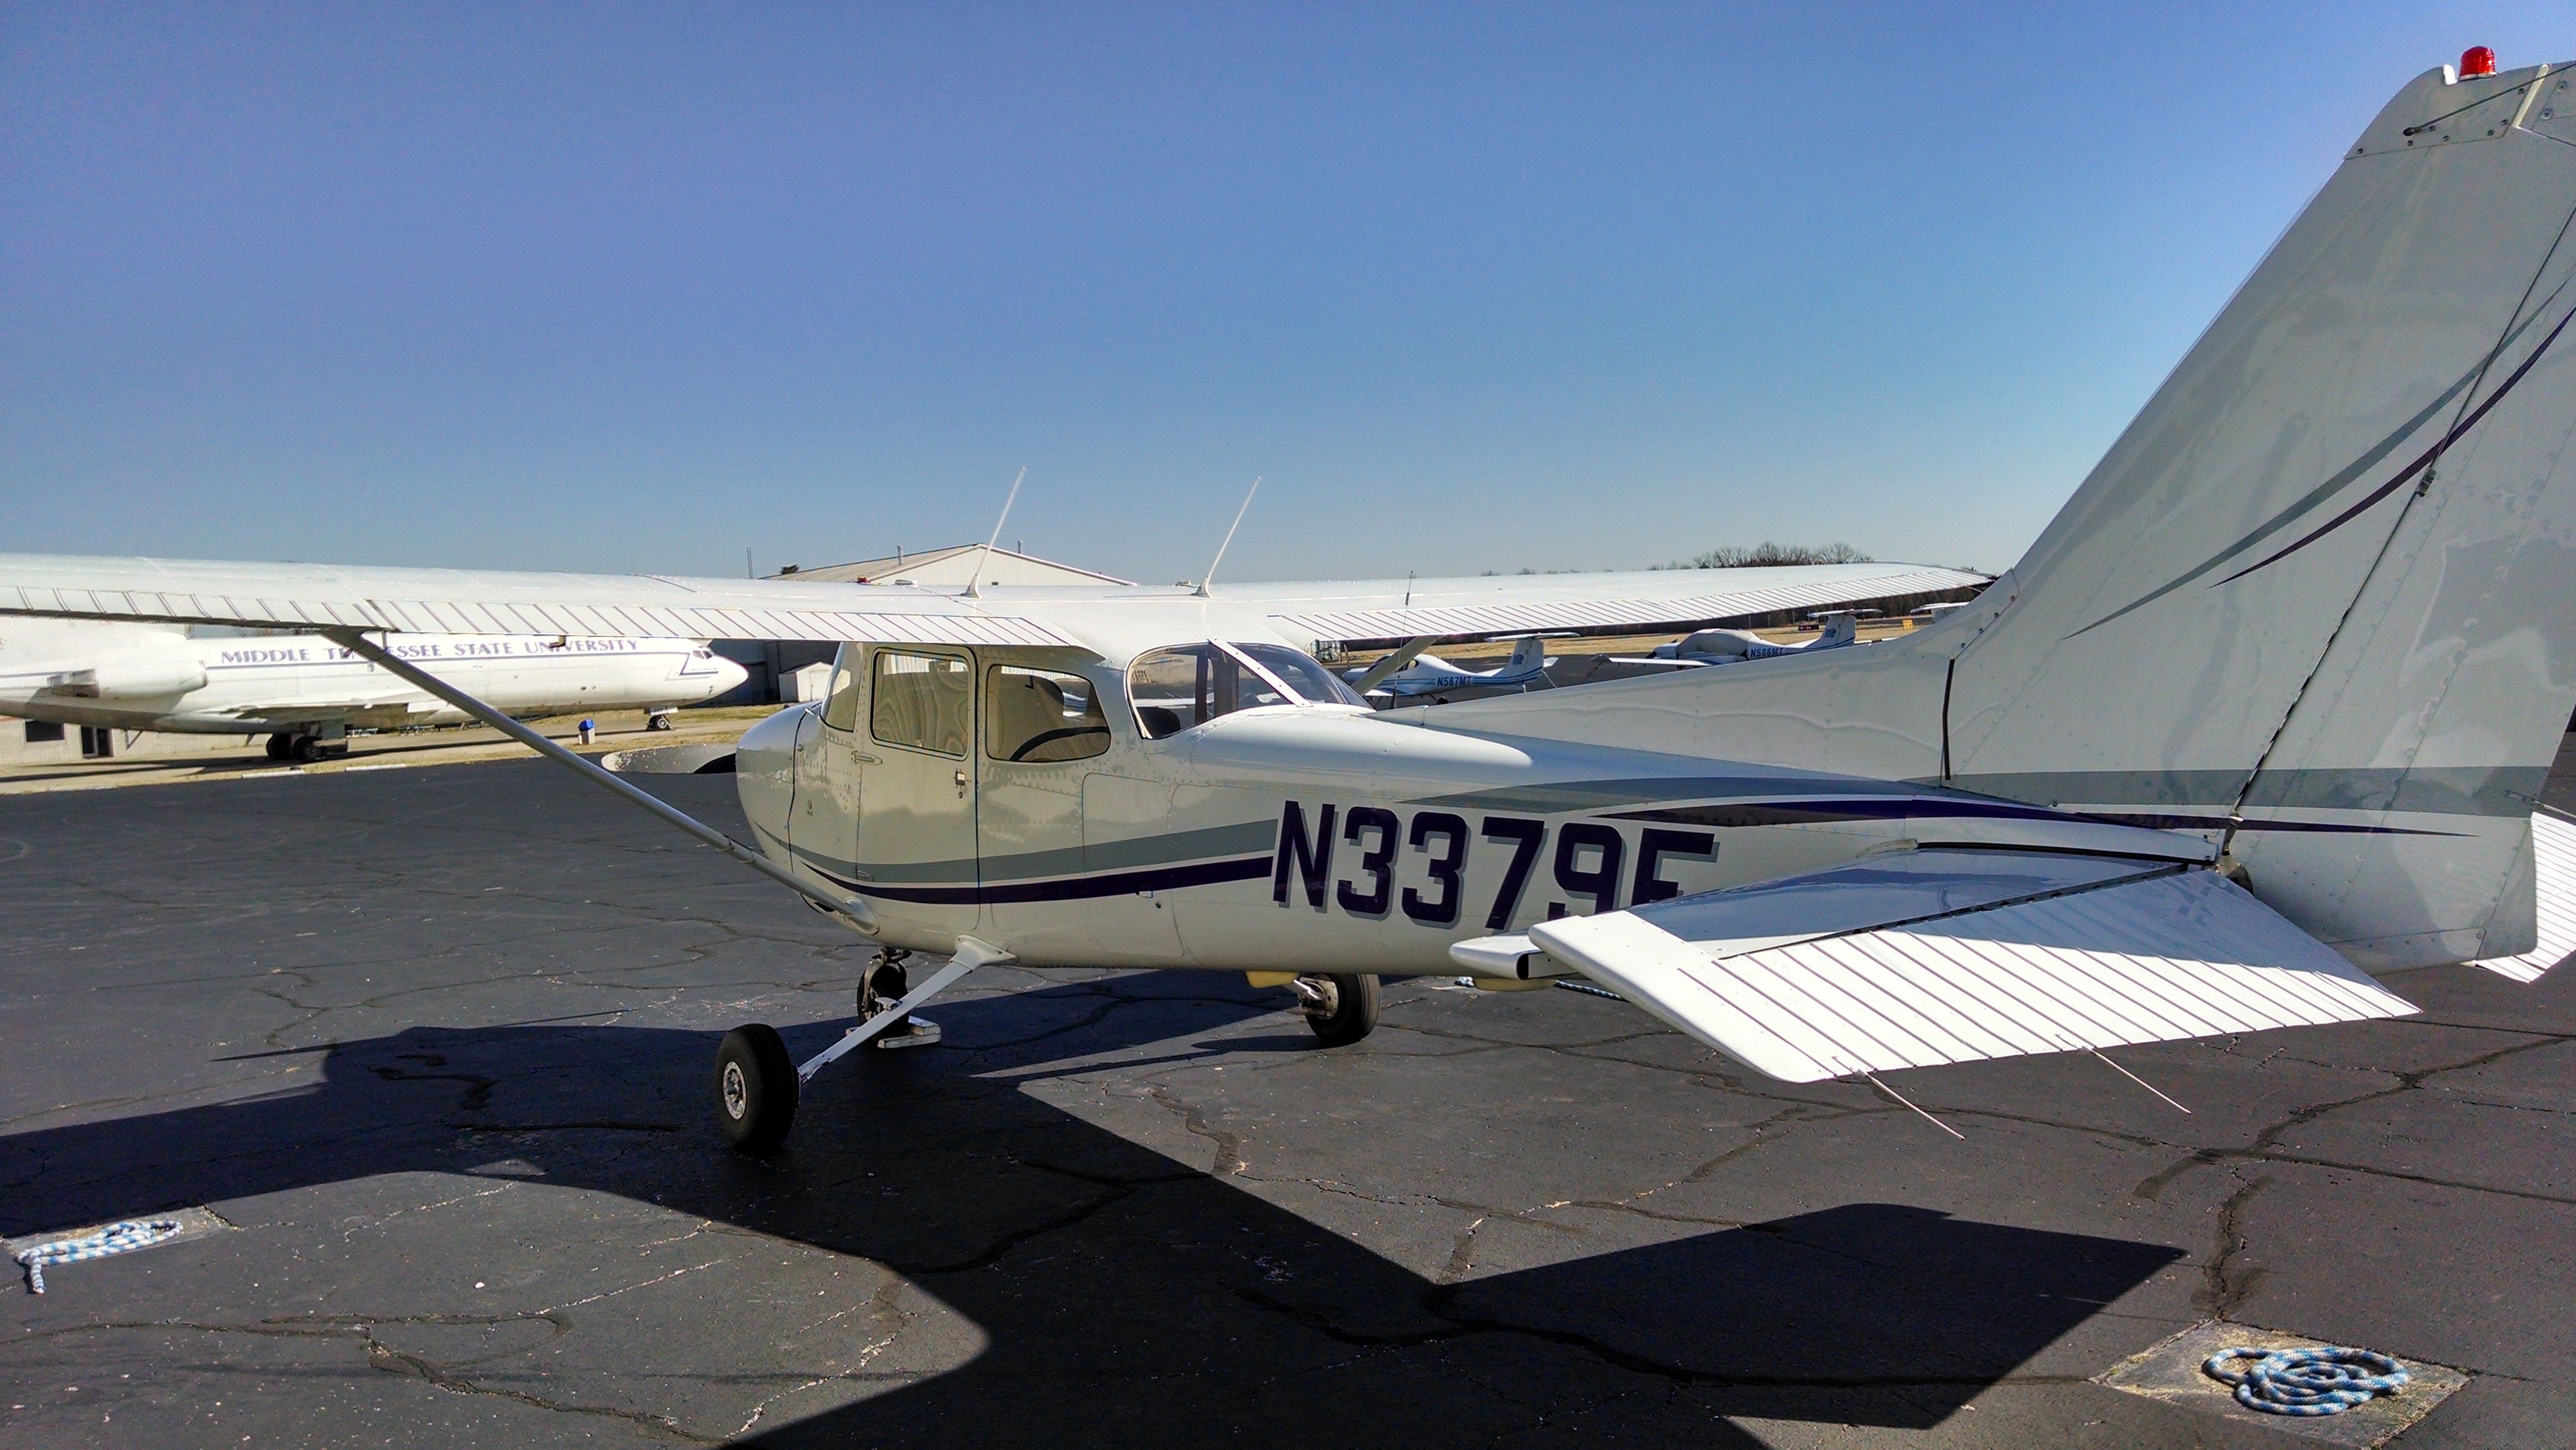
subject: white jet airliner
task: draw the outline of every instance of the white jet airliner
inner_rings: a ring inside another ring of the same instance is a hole
[[[1962,587],[1976,577],[1903,564],[1160,589],[906,587],[0,556],[0,613],[310,627],[804,895],[881,946],[848,1034],[800,1067],[765,1024],[729,1033],[714,1068],[719,1123],[748,1150],[780,1143],[804,1080],[979,964],[1229,969],[1296,990],[1325,1044],[1354,1042],[1375,1020],[1378,973],[1458,973],[1510,987],[1580,973],[1752,1070],[1792,1082],[2412,1013],[2373,973],[2471,961],[2528,980],[2576,949],[2576,829],[2536,800],[2576,694],[2576,93],[2551,66],[2494,74],[2433,70],[2402,88],[2025,556],[1971,604],[1897,639],[1601,685],[1373,712],[1313,656],[1323,643],[1676,624]],[[385,640],[408,630],[467,638],[535,629],[599,636],[709,636],[840,641],[828,698],[766,719],[740,742],[738,789],[755,841],[740,843],[539,736]],[[950,959],[918,986],[903,977],[906,951]]]
[[[105,729],[210,734],[268,734],[271,758],[308,760],[343,750],[348,727],[388,729],[464,721],[470,715],[335,644],[307,635],[250,634],[202,638],[174,625],[18,618],[0,623],[0,715]],[[389,636],[386,645],[514,717],[643,707],[656,727],[667,725],[670,710],[723,695],[747,677],[742,666],[713,654],[704,641],[666,638],[508,635],[471,637],[418,634]]]

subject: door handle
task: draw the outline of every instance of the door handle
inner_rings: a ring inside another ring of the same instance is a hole
[[[961,799],[967,794],[968,786],[968,778],[966,772],[959,768],[954,775],[954,781]]]

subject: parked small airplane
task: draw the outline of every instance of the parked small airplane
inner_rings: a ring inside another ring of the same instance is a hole
[[[1816,639],[1784,644],[1767,640],[1748,630],[1714,628],[1697,631],[1678,642],[1655,647],[1649,657],[1619,657],[1614,663],[1692,668],[1757,659],[1767,659],[1848,646],[1857,642],[1858,612],[1849,610],[1818,611],[1814,616],[1822,622]]]
[[[324,640],[263,632],[204,638],[168,624],[18,618],[0,626],[0,715],[95,728],[205,734],[267,734],[270,758],[308,760],[343,751],[350,727],[386,729],[464,721],[469,714]],[[386,645],[513,716],[642,707],[651,728],[666,728],[673,709],[723,695],[747,677],[742,666],[715,655],[703,641],[650,638],[507,635],[466,638],[424,634],[391,636]]]
[[[1542,636],[1520,635],[1507,663],[1491,671],[1473,671],[1419,650],[1427,641],[1416,641],[1369,666],[1343,672],[1353,689],[1368,698],[1392,697],[1399,699],[1461,691],[1496,691],[1525,688],[1544,679],[1547,660]]]
[[[1379,974],[1466,973],[1500,987],[1581,974],[1756,1072],[1795,1081],[2412,1013],[2370,974],[2469,961],[2527,981],[2576,948],[2576,825],[2537,804],[2576,694],[2576,353],[2576,115],[2557,67],[2433,69],[2401,90],[2018,564],[1968,606],[1870,649],[1834,649],[1587,687],[1375,712],[1313,656],[1326,643],[1669,625],[1935,591],[1981,582],[1957,571],[1886,565],[1158,589],[987,588],[978,593],[867,585],[0,556],[0,613],[310,628],[792,889],[879,945],[848,1034],[800,1066],[765,1024],[727,1034],[713,1074],[719,1122],[747,1150],[778,1145],[803,1082],[981,964],[1222,968],[1295,989],[1321,1042],[1352,1043],[1375,1022]],[[737,789],[755,841],[741,843],[536,734],[389,641],[398,632],[512,635],[531,631],[840,642],[828,698],[769,717],[741,739]],[[912,951],[949,959],[918,985],[904,971]]]

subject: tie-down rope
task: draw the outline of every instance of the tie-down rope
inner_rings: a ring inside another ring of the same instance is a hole
[[[2410,1381],[2410,1374],[2393,1357],[2366,1350],[2342,1347],[2293,1348],[2273,1351],[2239,1346],[2210,1356],[2203,1365],[2204,1373],[2234,1386],[2234,1396],[2241,1405],[2265,1413],[2293,1416],[2322,1416],[2339,1414],[2383,1394],[2394,1394]],[[2245,1358],[2256,1362],[2240,1372],[2231,1367]]]
[[[24,1267],[30,1292],[44,1294],[43,1267],[49,1264],[69,1263],[109,1256],[155,1245],[179,1234],[183,1226],[174,1220],[117,1222],[88,1235],[36,1245],[15,1254],[16,1261]]]

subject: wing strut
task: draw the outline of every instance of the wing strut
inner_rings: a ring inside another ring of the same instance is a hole
[[[837,896],[801,879],[760,852],[703,823],[485,703],[399,657],[352,629],[321,630],[323,636],[489,725],[598,786],[639,807],[848,920],[859,932],[874,937],[880,929],[874,913],[864,901]]]

